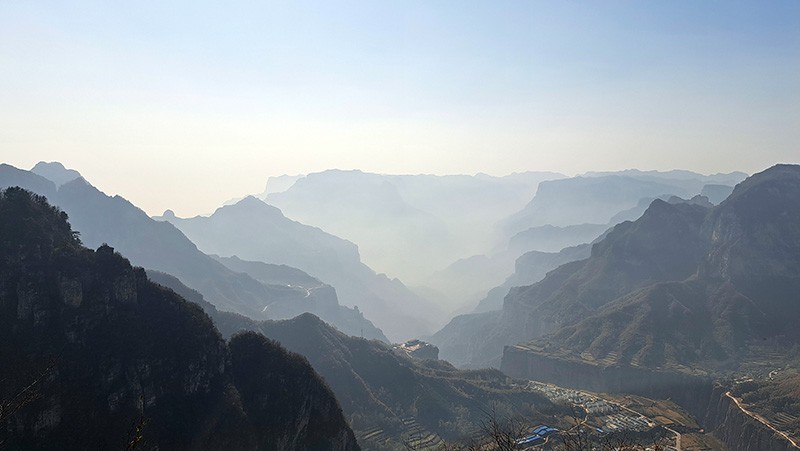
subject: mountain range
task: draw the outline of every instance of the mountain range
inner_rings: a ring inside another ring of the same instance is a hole
[[[306,311],[313,311],[337,325],[348,333],[382,339],[387,339],[374,325],[353,309],[341,306],[329,292],[320,291],[321,299],[301,287],[286,287],[291,283],[264,284],[243,273],[234,271],[200,251],[186,236],[169,223],[155,221],[141,210],[120,196],[109,197],[79,177],[56,188],[53,182],[37,174],[2,164],[0,168],[0,187],[20,186],[42,195],[69,214],[73,227],[80,231],[82,241],[93,248],[107,243],[124,254],[136,265],[172,274],[203,294],[207,300],[221,309],[240,313],[255,318],[269,318],[271,313],[269,306],[282,318],[291,317]]]
[[[330,170],[301,177],[282,192],[267,192],[262,197],[269,203],[278,207],[290,218],[321,228],[358,244],[366,264],[415,285],[434,272],[462,257],[483,252],[492,245],[495,221],[516,212],[533,196],[540,181],[565,177],[558,173],[529,172],[500,177],[479,174],[474,176],[388,175],[352,171]]]
[[[400,341],[418,336],[428,335],[445,321],[444,314],[438,306],[411,291],[400,281],[375,272],[361,261],[358,247],[352,243],[321,230],[286,218],[279,209],[249,195],[235,204],[221,207],[211,215],[184,219],[169,214],[155,219],[166,221],[178,228],[204,252],[228,257],[235,256],[245,260],[288,265],[299,269],[335,287],[341,302],[362,312],[371,320],[393,341]]]
[[[612,173],[589,173],[582,176],[566,179],[547,181],[541,183],[535,197],[521,210],[504,221],[502,226],[506,237],[510,237],[531,227],[547,225],[554,226],[570,226],[584,224],[608,224],[617,213],[635,207],[642,198],[655,198],[666,195],[674,195],[683,198],[689,198],[701,193],[705,185],[710,184],[731,186],[743,180],[747,174],[740,173],[722,174],[707,176],[686,171],[658,172],[654,171],[646,172],[631,170]]]
[[[494,244],[476,255],[460,259],[431,275],[421,283],[428,287],[461,299],[451,302],[460,306],[459,312],[468,312],[480,301],[489,297],[489,291],[511,277],[517,259],[529,251],[556,253],[565,248],[593,242],[619,222],[635,220],[641,216],[653,200],[698,196],[700,192],[712,195],[718,204],[733,190],[732,185],[744,179],[747,174],[740,173],[705,175],[687,171],[671,171],[665,172],[628,170],[611,173],[589,173],[575,177],[541,181],[539,190],[525,206],[509,216],[496,218],[493,234]],[[539,279],[522,277],[532,282]],[[493,301],[492,305],[499,309],[498,303]]]
[[[249,195],[204,216],[180,219],[170,212],[154,219],[120,196],[109,197],[60,163],[39,163],[30,172],[0,164],[0,340],[0,444],[14,448],[269,449],[388,449],[431,447],[476,437],[490,413],[557,425],[569,413],[512,377],[545,381],[586,389],[672,399],[731,442],[739,423],[756,420],[762,425],[790,424],[796,409],[796,365],[800,334],[800,165],[778,165],[748,177],[738,173],[703,176],[685,171],[597,173],[543,182],[537,192],[532,173],[500,178],[485,176],[388,176],[342,171],[276,179],[265,195],[307,209],[316,189],[330,188],[320,217],[345,222],[348,208],[362,240],[369,220],[391,240],[415,240],[413,233],[443,240],[440,248],[406,250],[426,265],[435,263],[424,254],[455,256],[446,248],[482,231],[481,253],[459,259],[425,277],[412,289],[363,263],[359,244],[287,217],[280,208]],[[387,342],[420,337],[438,346],[441,360],[415,358]],[[495,188],[474,206],[511,196],[502,207],[478,206],[475,221],[465,224],[471,191],[486,181]],[[463,312],[485,293],[473,313],[457,316],[428,339],[460,297]],[[403,217],[412,220],[391,230],[380,222]],[[509,207],[528,195],[532,200],[515,213]],[[365,214],[372,204],[386,202],[371,219]],[[762,443],[763,435],[749,433],[743,442]],[[738,402],[759,410],[756,417]],[[764,442],[786,444],[781,436]]]
[[[455,331],[459,338],[450,338],[450,343],[461,342],[458,355],[467,355],[467,365],[499,364],[504,346],[534,339],[532,347],[601,359],[608,363],[661,368],[696,368],[711,372],[731,366],[748,354],[748,343],[766,340],[798,341],[797,329],[793,325],[800,313],[797,297],[800,289],[800,166],[778,165],[742,181],[725,201],[713,208],[701,202],[670,203],[656,199],[639,220],[618,224],[600,241],[593,245],[589,258],[564,264],[533,285],[515,288],[504,299],[503,310],[468,319],[473,326]],[[440,345],[442,357],[453,351]],[[481,331],[471,335],[470,329]]]

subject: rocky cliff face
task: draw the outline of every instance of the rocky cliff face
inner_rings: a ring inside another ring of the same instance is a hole
[[[749,341],[784,337],[793,342],[800,340],[800,330],[795,326],[800,313],[797,293],[800,293],[800,165],[778,165],[742,181],[725,201],[713,208],[698,200],[674,204],[656,199],[638,221],[620,223],[600,241],[593,245],[590,258],[560,266],[535,285],[511,289],[505,298],[500,318],[480,317],[481,324],[459,337],[436,335],[431,340],[441,347],[444,359],[454,355],[474,355],[468,365],[493,363],[504,346],[544,337],[578,355],[589,352],[595,359],[613,359],[613,363],[657,367],[692,366],[709,371],[734,367]],[[468,354],[464,348],[477,348]]]
[[[710,403],[701,423],[716,436],[732,451],[770,451],[797,450],[788,441],[749,415],[740,408],[728,394],[727,388],[717,385],[713,389]]]
[[[106,244],[94,251],[84,248],[71,230],[65,214],[48,205],[46,200],[16,187],[0,192],[0,360],[0,442],[11,449],[120,449],[135,441],[140,449],[359,449],[333,395],[304,359],[261,337],[236,336],[228,346],[203,310],[174,293],[150,282],[141,268],[136,268]],[[243,367],[248,370],[245,378],[239,376]]]
[[[545,335],[585,318],[620,296],[662,281],[682,280],[693,275],[707,247],[700,237],[700,229],[708,209],[699,206],[684,204],[675,205],[656,199],[645,214],[635,222],[625,222],[614,227],[604,239],[593,245],[590,258],[584,260],[569,262],[549,272],[543,280],[531,286],[512,288],[505,297],[502,311],[497,321],[481,328],[491,330],[485,335],[469,334],[458,337],[457,346],[477,348],[476,359],[467,363],[471,365],[483,365],[491,363],[501,355],[503,346]],[[437,342],[434,335],[433,343],[441,346],[444,358],[463,352],[446,348],[442,342]]]
[[[642,197],[654,198],[667,193],[684,197],[690,197],[699,191],[699,187],[690,186],[665,179],[646,179],[616,174],[592,177],[575,177],[567,179],[548,181],[540,183],[536,196],[519,212],[505,220],[503,226],[509,236],[533,226],[544,225],[564,226],[589,223],[596,224],[606,224],[617,213],[635,206]]]
[[[302,449],[317,450],[357,450],[353,434],[343,417],[341,408],[328,387],[309,365],[308,361],[297,355],[290,355],[276,343],[255,332],[247,332],[235,336],[230,340],[231,373],[249,421],[252,432],[261,448],[281,450],[298,450]]]

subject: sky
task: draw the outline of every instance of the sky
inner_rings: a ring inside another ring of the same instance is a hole
[[[172,208],[181,217],[209,212],[230,198],[263,191],[268,176],[306,173],[335,168],[387,173],[471,174],[481,172],[498,175],[529,170],[552,170],[572,175],[595,170],[682,168],[707,173],[735,171],[757,172],[777,162],[800,162],[800,1],[783,1],[429,1],[158,1],[140,0],[135,2],[2,0],[0,12],[0,161],[28,170],[38,161],[59,161],[80,171],[91,183],[109,194],[121,194],[152,215]]]

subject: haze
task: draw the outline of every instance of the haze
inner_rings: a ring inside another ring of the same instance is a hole
[[[548,170],[571,174],[592,170],[684,168],[700,172],[759,171],[777,161],[797,162],[800,113],[800,5],[796,2],[606,2],[602,3],[530,2],[479,3],[447,2],[223,2],[137,2],[133,3],[4,1],[0,6],[0,160],[27,169],[40,160],[64,162],[108,193],[121,193],[152,215],[171,207],[181,217],[209,212],[229,198],[262,191],[268,175],[309,173],[335,167],[386,173],[507,173],[529,170]]]
[[[796,450],[800,441],[800,24],[800,1],[503,1],[328,1],[136,2],[0,0],[0,448],[34,450],[110,449],[309,450],[358,451],[521,449],[548,451],[585,449]]]

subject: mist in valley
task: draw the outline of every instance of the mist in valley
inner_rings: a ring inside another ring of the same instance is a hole
[[[800,8],[795,2],[593,4],[573,3],[178,3],[117,5],[85,0],[74,4],[8,3],[0,5],[0,191],[0,449],[455,450],[788,450],[800,447],[800,132]]]

